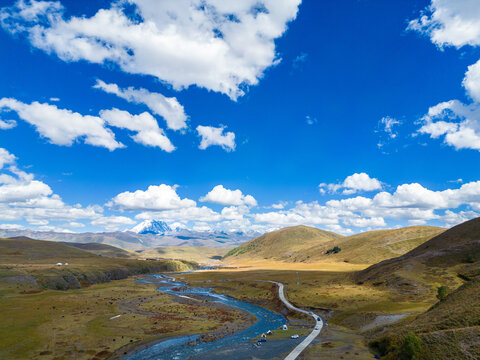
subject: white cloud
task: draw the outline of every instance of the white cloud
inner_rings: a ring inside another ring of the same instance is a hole
[[[16,121],[12,120],[1,120],[0,118],[0,130],[8,130],[13,128],[16,127],[17,124]]]
[[[169,1],[145,0],[115,1],[109,9],[99,9],[96,15],[66,18],[64,9],[60,2],[36,1],[29,2],[19,1],[13,6],[3,8],[0,13],[0,20],[3,27],[12,33],[25,33],[32,45],[49,53],[54,53],[63,61],[75,61],[84,60],[94,63],[115,62],[124,72],[151,75],[170,84],[177,90],[193,85],[226,94],[233,99],[243,95],[243,85],[256,85],[266,69],[279,61],[275,48],[275,40],[283,35],[287,29],[287,23],[295,19],[301,0],[251,0],[235,1],[213,0],[181,0]],[[134,6],[135,16],[127,15],[128,10]]]
[[[15,111],[21,119],[33,125],[40,134],[52,143],[57,145],[70,146],[76,141],[81,139],[87,144],[95,146],[104,147],[112,151],[118,148],[124,147],[124,145],[116,141],[113,132],[105,127],[104,121],[98,117],[88,115],[84,115],[64,109],[59,109],[57,106],[43,103],[34,102],[30,104],[26,104],[11,98],[2,98],[0,101],[0,110],[4,109]]]
[[[147,90],[142,88],[138,89],[131,87],[124,89],[119,88],[117,84],[108,84],[98,79],[94,88],[100,89],[108,93],[114,94],[130,102],[137,104],[144,104],[155,114],[164,118],[169,129],[179,130],[187,127],[187,116],[182,105],[178,101],[174,96],[169,98],[159,93],[150,92]]]
[[[306,118],[306,123],[309,125],[313,125],[317,123],[318,122],[317,118],[307,115]]]
[[[156,219],[161,219],[165,221],[187,221],[217,222],[222,219],[221,215],[209,208],[205,206],[199,207],[194,206],[190,207],[187,207],[157,212],[142,212],[134,217],[139,220]]]
[[[423,126],[419,129],[419,133],[428,134],[433,138],[444,136],[445,143],[458,149],[469,149],[480,150],[480,60],[478,62],[468,67],[462,84],[473,101],[474,102],[468,105],[455,100],[440,103],[430,108],[427,115],[422,118]],[[431,4],[419,19],[412,20],[409,24],[409,29],[422,33],[430,37],[431,41],[439,47],[452,46],[459,48],[467,45],[476,47],[480,45],[480,7],[477,0],[432,0]]]
[[[308,57],[308,53],[303,52],[293,59],[292,66],[295,69],[297,69],[301,67],[303,63],[304,63],[307,61]]]
[[[15,163],[16,159],[16,158],[13,154],[9,153],[6,149],[2,148],[0,148],[0,169],[1,169],[6,165]]]
[[[171,186],[162,184],[157,186],[153,185],[149,186],[147,190],[144,191],[140,190],[133,192],[123,192],[114,197],[109,205],[116,206],[126,210],[170,210],[182,208],[196,207],[196,202],[186,198],[182,200],[176,192],[176,186]]]
[[[17,168],[16,158],[6,150],[0,148],[0,162],[2,166],[9,165],[0,172],[0,220],[5,221],[14,221],[25,220],[30,224],[36,226],[44,226],[48,225],[50,221],[70,221],[78,219],[94,219],[100,217],[102,209],[94,206],[83,207],[79,205],[71,206],[64,203],[58,194],[54,194],[50,186],[39,180],[35,180],[34,175],[25,172]]]
[[[240,189],[232,190],[224,188],[223,185],[217,185],[208,193],[203,197],[199,198],[201,202],[209,202],[216,203],[224,205],[231,205],[238,206],[243,205],[252,206],[256,206],[257,202],[253,196],[249,195],[244,195]]]
[[[430,108],[428,112],[422,119],[423,125],[417,132],[430,135],[431,138],[437,138],[444,136],[445,143],[458,149],[471,149],[480,150],[480,105],[475,103],[468,105],[463,104],[457,100],[451,100],[451,101],[440,103]]]
[[[285,207],[288,203],[283,201],[281,201],[277,203],[271,205],[270,208],[278,210],[284,209]]]
[[[392,139],[396,138],[398,134],[395,132],[394,127],[401,124],[402,123],[398,120],[389,116],[384,116],[379,122],[380,127],[382,127],[384,132]]]
[[[126,111],[123,111],[115,108],[111,110],[102,110],[100,113],[100,117],[108,124],[111,126],[138,132],[131,138],[136,142],[146,146],[158,147],[167,152],[172,152],[175,148],[162,129],[160,129],[157,122],[153,116],[146,112],[138,115],[133,115]]]
[[[108,231],[117,231],[124,228],[126,226],[135,224],[135,221],[127,217],[123,216],[110,216],[106,217],[102,217],[91,221],[92,226],[100,227]]]
[[[233,132],[229,132],[223,133],[225,127],[217,127],[219,128],[208,126],[197,126],[196,130],[197,130],[199,136],[201,136],[201,142],[199,148],[203,150],[211,146],[216,145],[220,146],[227,151],[234,151],[236,146],[235,141],[235,135]]]
[[[319,184],[319,190],[321,194],[325,194],[327,191],[331,193],[335,193],[342,189],[344,195],[348,195],[353,194],[360,191],[373,191],[382,189],[381,182],[375,178],[371,178],[368,174],[364,173],[354,173],[346,178],[342,183],[330,183],[332,184],[323,183]]]
[[[432,0],[430,5],[420,18],[412,20],[409,24],[408,28],[422,33],[430,37],[431,41],[438,46],[454,46],[458,48],[468,45],[475,46],[480,44],[480,8],[477,0]]]

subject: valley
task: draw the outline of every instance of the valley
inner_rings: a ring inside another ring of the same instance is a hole
[[[231,250],[220,248],[164,247],[138,251],[124,250],[103,244],[72,244],[17,238],[0,240],[0,308],[5,317],[0,328],[1,358],[76,359],[135,359],[155,344],[196,335],[184,346],[198,354],[191,359],[204,359],[229,356],[233,359],[283,359],[315,329],[309,311],[324,318],[319,334],[298,355],[298,359],[373,359],[374,355],[387,359],[403,358],[408,340],[420,344],[413,350],[422,359],[447,359],[454,353],[458,359],[471,359],[478,355],[480,301],[476,295],[480,278],[480,219],[475,219],[450,229],[419,227],[377,231],[346,237],[303,226],[288,228],[259,237]],[[273,329],[265,344],[255,342],[263,331],[250,333],[259,319],[240,305],[223,304],[215,300],[216,295],[230,299],[278,314],[288,326],[288,331]],[[173,284],[148,281],[150,274],[172,273]],[[282,283],[285,300],[294,307],[304,310],[307,315],[291,308],[280,298],[277,283]],[[445,287],[445,294],[438,298],[439,287]],[[242,331],[249,335],[245,338],[236,338]],[[337,252],[326,252],[336,246]],[[299,339],[289,339],[297,333]],[[161,290],[167,284],[170,290]]]

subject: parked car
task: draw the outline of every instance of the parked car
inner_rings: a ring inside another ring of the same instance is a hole
[[[292,339],[296,339],[300,337],[299,336],[298,334],[295,334],[291,336]]]
[[[267,341],[266,338],[260,338],[259,337],[258,342],[266,342]]]
[[[317,317],[317,321],[321,321],[322,319],[319,317]]]
[[[319,326],[315,326],[315,330],[319,330],[321,328]]]

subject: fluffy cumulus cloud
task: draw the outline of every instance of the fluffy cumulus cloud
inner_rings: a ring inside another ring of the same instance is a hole
[[[182,200],[176,191],[177,187],[163,184],[157,186],[153,185],[149,186],[147,190],[139,190],[132,192],[126,191],[115,196],[109,204],[111,206],[116,206],[126,210],[149,210],[153,211],[158,210],[172,210],[182,208],[195,207],[197,202],[186,198]]]
[[[208,193],[199,200],[205,202],[210,202],[225,205],[229,205],[238,206],[243,205],[252,206],[256,206],[257,202],[253,196],[249,195],[244,195],[240,189],[232,190],[224,188],[223,185],[217,185]]]
[[[0,13],[1,24],[8,31],[15,34],[25,34],[33,46],[56,55],[64,61],[74,61],[85,60],[92,63],[116,63],[124,72],[150,75],[172,85],[174,89],[181,89],[194,85],[225,94],[234,99],[243,95],[243,85],[256,85],[266,69],[279,61],[275,48],[275,40],[285,33],[288,22],[295,19],[301,0],[251,0],[235,1],[213,0],[182,0],[168,1],[144,0],[114,1],[110,8],[101,9],[92,16],[68,17],[61,3],[56,1],[27,1],[19,0],[13,6],[3,8]]]
[[[94,87],[95,88],[100,89],[108,93],[114,94],[130,102],[137,104],[144,104],[155,114],[164,118],[169,129],[176,130],[187,128],[187,116],[182,105],[178,101],[174,96],[169,98],[159,93],[154,93],[142,88],[138,89],[131,87],[124,89],[120,88],[117,84],[108,84],[98,79]]]
[[[380,181],[375,178],[371,178],[368,174],[364,173],[355,173],[345,178],[344,182],[338,183],[321,183],[319,186],[319,190],[321,194],[325,194],[326,192],[335,193],[341,190],[344,195],[348,195],[353,194],[357,192],[364,191],[373,191],[382,189],[382,185]]]
[[[428,112],[422,119],[423,125],[418,131],[423,134],[428,134],[432,138],[438,138],[443,137],[445,143],[458,149],[471,149],[480,150],[480,103],[474,103],[467,105],[457,100],[451,100],[451,101],[440,103],[430,108]]]
[[[135,222],[130,218],[123,216],[104,216],[106,217],[101,217],[90,222],[94,227],[99,227],[108,231],[116,231],[125,228],[126,226],[135,224]]]
[[[136,132],[137,133],[131,137],[136,142],[146,146],[158,147],[168,152],[172,152],[175,148],[162,129],[160,129],[157,122],[153,116],[147,112],[137,115],[132,115],[129,112],[113,108],[112,110],[103,110],[100,112],[100,116],[108,125]]]
[[[227,151],[234,151],[236,146],[235,141],[235,134],[232,132],[224,132],[225,127],[198,126],[196,129],[198,134],[201,138],[201,142],[199,146],[200,149],[204,150],[210,146],[216,145],[221,147]]]
[[[15,111],[21,119],[34,126],[39,134],[53,144],[64,146],[70,146],[75,142],[82,141],[87,144],[106,148],[112,151],[126,146],[116,140],[113,132],[108,126],[137,132],[131,137],[134,141],[146,146],[158,147],[168,152],[175,150],[174,146],[170,141],[153,116],[147,112],[137,115],[133,115],[126,111],[115,109],[100,111],[100,116],[85,115],[66,109],[61,109],[54,105],[36,102],[27,104],[11,98],[1,98],[0,103],[0,111]]]
[[[472,100],[472,104],[464,104],[457,100],[446,101],[431,107],[428,112],[422,119],[422,126],[418,132],[429,135],[433,138],[443,138],[445,143],[458,149],[469,149],[480,150],[480,60],[478,62],[468,67],[463,81],[463,85]],[[433,43],[440,47],[452,46],[458,48],[465,46],[471,46],[476,47],[480,45],[480,8],[477,0],[432,0],[430,6],[425,10],[420,18],[411,21],[408,28],[426,35],[430,38]]]
[[[91,206],[83,207],[80,205],[69,205],[64,203],[60,196],[54,193],[50,186],[43,182],[35,179],[34,175],[23,171],[18,168],[16,157],[3,148],[0,148],[0,222],[24,221],[33,226],[47,226],[51,222],[66,221],[70,222],[75,220],[84,219],[97,219],[102,217],[101,210],[98,206]],[[11,229],[24,227],[22,225],[16,224],[9,224],[1,227]]]
[[[0,148],[0,169],[1,169],[6,165],[15,163],[16,159],[16,158],[13,154],[9,153],[6,149],[2,148]]]
[[[476,0],[432,0],[430,6],[423,12],[421,17],[413,20],[409,24],[409,29],[421,32],[429,36],[432,42],[441,47],[447,45],[459,48],[466,45],[476,46],[480,44],[480,9]]]
[[[21,119],[34,126],[40,135],[46,138],[52,143],[57,145],[70,146],[76,141],[81,140],[87,144],[106,148],[112,150],[123,147],[124,145],[116,141],[114,134],[111,130],[105,127],[104,121],[99,117],[81,114],[64,109],[59,109],[56,105],[52,105],[45,103],[34,102],[30,104],[26,104],[15,99],[11,98],[2,98],[0,101],[0,110],[15,111]]]

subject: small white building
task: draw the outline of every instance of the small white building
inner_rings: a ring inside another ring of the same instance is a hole
[[[56,266],[60,266],[64,265],[60,262],[56,263]]]

